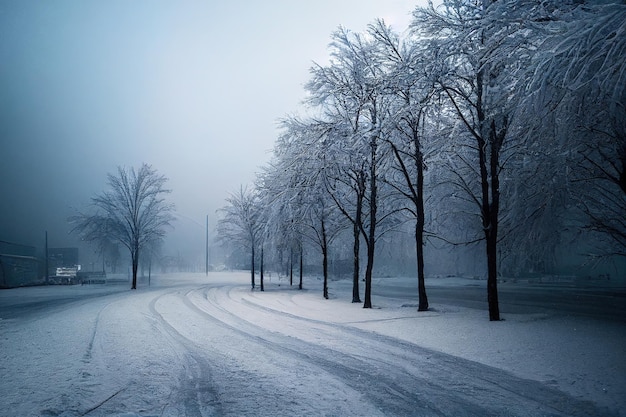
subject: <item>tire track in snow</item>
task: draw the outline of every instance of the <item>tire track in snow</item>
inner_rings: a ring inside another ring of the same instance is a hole
[[[181,385],[187,381],[184,371],[196,372],[195,362],[187,356],[186,351],[171,338],[157,316],[150,309],[151,304],[164,295],[164,291],[176,291],[160,289],[141,293],[135,293],[106,304],[99,309],[93,321],[91,339],[83,356],[84,369],[77,389],[83,397],[81,409],[86,410],[78,415],[95,416],[117,415],[121,412],[133,412],[144,415],[204,417],[216,415],[212,412],[200,412],[201,407],[187,398],[171,398],[180,392],[172,386],[171,381],[181,381]],[[120,311],[131,311],[132,315],[121,320]],[[133,308],[128,310],[127,303],[133,303]]]
[[[166,296],[172,296],[180,291],[173,291],[158,295],[149,302],[149,309],[152,315],[158,322],[167,335],[169,344],[173,346],[175,352],[179,352],[181,347],[186,352],[180,357],[184,369],[180,378],[180,386],[175,399],[170,396],[169,402],[174,404],[167,406],[173,408],[178,408],[178,404],[182,404],[184,410],[176,410],[184,412],[184,416],[191,417],[204,417],[216,415],[222,415],[216,393],[211,382],[211,366],[198,352],[198,347],[190,340],[177,331],[161,314],[156,307],[157,302]]]
[[[103,396],[102,393],[94,392],[93,388],[98,385],[92,380],[94,376],[92,373],[94,364],[92,364],[94,346],[98,333],[98,329],[101,324],[101,318],[104,310],[108,308],[113,302],[109,302],[102,306],[98,311],[93,323],[91,337],[81,361],[84,365],[80,377],[80,388],[78,391],[87,399],[96,402],[87,409],[79,414],[82,416],[88,415],[96,410],[123,391],[128,386],[122,386],[111,394],[100,400],[97,398]]]
[[[308,369],[319,368],[337,378],[363,396],[363,401],[369,401],[386,415],[426,416],[453,415],[498,415],[476,401],[469,402],[464,398],[450,395],[443,387],[433,384],[429,380],[417,377],[402,370],[402,366],[379,366],[371,358],[357,354],[346,353],[339,350],[270,331],[234,314],[220,302],[229,295],[220,297],[220,293],[227,292],[239,287],[206,288],[203,298],[207,303],[199,304],[192,299],[188,300],[196,309],[210,317],[218,320],[235,332],[254,341],[266,349],[270,349],[281,355],[288,355],[307,365]],[[352,343],[356,352],[360,352],[360,347]]]
[[[292,340],[286,342],[253,321],[258,322],[258,316],[265,313],[284,323],[288,320],[292,322],[290,329],[315,326],[315,331],[322,331],[326,336],[318,339],[326,346],[313,346],[314,360],[318,363],[326,363],[328,370],[340,368],[345,375],[366,372],[390,393],[410,403],[417,399],[420,406],[429,405],[427,409],[449,415],[499,415],[503,413],[517,415],[566,415],[577,416],[606,415],[607,410],[598,410],[593,403],[579,400],[535,381],[519,378],[507,372],[484,365],[420,347],[411,343],[348,326],[305,318],[269,308],[250,301],[248,297],[235,300],[233,294],[237,287],[204,290],[206,302],[218,305],[221,312],[235,317],[234,311],[240,312],[243,305],[252,309],[249,314],[236,320],[225,319],[238,328],[247,328],[246,332],[283,347]],[[283,335],[291,339],[302,335],[301,331],[290,334],[287,330]],[[338,334],[350,336],[334,341]],[[325,362],[328,357],[332,358],[336,355],[336,359]],[[346,364],[350,364],[351,371],[345,368]],[[414,387],[409,392],[405,387]],[[384,404],[388,398],[381,398]],[[373,356],[366,352],[376,352]],[[490,403],[489,409],[483,408]]]
[[[537,409],[545,408],[554,410],[569,416],[578,416],[607,415],[607,411],[598,409],[592,402],[578,400],[565,393],[536,381],[517,377],[508,372],[472,361],[422,347],[409,342],[350,326],[313,319],[299,316],[259,304],[247,298],[242,298],[240,302],[257,310],[264,311],[299,322],[311,323],[328,327],[347,334],[351,334],[354,338],[360,340],[359,344],[366,344],[374,340],[374,344],[369,349],[385,350],[392,359],[391,361],[378,358],[366,358],[390,367],[396,366],[397,361],[410,364],[415,371],[420,371],[414,364],[419,363],[429,371],[435,379],[439,375],[448,374],[452,371],[469,380],[474,380],[473,384],[482,384],[487,387],[491,386],[508,392],[514,396],[524,397],[525,402],[534,402],[538,404]],[[441,389],[454,386],[455,390],[472,395],[472,391],[467,389],[466,383],[452,382],[450,384],[440,385]],[[423,360],[424,356],[429,359],[426,364]],[[485,391],[492,391],[486,388]]]
[[[355,415],[354,407],[358,407],[356,414],[377,416],[383,414],[370,406],[359,405],[354,398],[358,393],[350,391],[350,398],[341,397],[345,390],[342,384],[325,374],[315,373],[292,358],[287,356],[280,357],[263,342],[260,344],[248,334],[237,330],[199,309],[189,301],[187,295],[155,301],[154,306],[156,310],[176,334],[196,349],[199,355],[205,359],[212,371],[212,384],[218,392],[218,403],[219,415],[291,416],[296,415]],[[181,306],[171,304],[181,302],[189,310],[189,314],[181,310]],[[329,404],[320,403],[321,398],[330,398]],[[185,317],[184,322],[176,322],[176,316]],[[318,381],[323,381],[322,385],[318,387]],[[298,378],[293,377],[294,372]]]
[[[82,359],[83,363],[89,363],[92,357],[92,353],[98,330],[100,323],[101,317],[103,310],[107,308],[111,303],[108,303],[101,307],[98,311],[93,324],[93,328],[90,340],[88,344],[85,352]]]
[[[129,357],[133,352],[124,351],[126,347],[120,347],[116,345],[123,342],[123,338],[118,338],[119,334],[110,335],[112,328],[118,331],[125,326],[117,320],[116,314],[125,307],[125,303],[132,303],[140,307],[142,298],[152,294],[149,293],[135,294],[130,292],[117,296],[113,301],[107,302],[102,298],[103,304],[99,306],[92,325],[91,337],[81,360],[84,365],[76,391],[84,398],[81,402],[83,411],[78,415],[87,416],[110,415],[114,410],[117,412],[129,408],[145,409],[130,399],[141,398],[145,394],[141,389],[149,384],[142,380],[136,373],[128,372],[125,366],[120,366],[120,356],[111,355],[110,351],[116,349],[125,353]],[[132,327],[143,325],[135,321]]]

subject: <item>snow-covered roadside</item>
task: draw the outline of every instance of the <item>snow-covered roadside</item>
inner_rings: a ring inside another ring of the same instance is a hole
[[[242,289],[234,296],[265,307],[306,318],[351,326],[393,337],[424,347],[508,371],[523,378],[539,381],[582,400],[588,400],[622,415],[626,415],[626,329],[623,323],[602,321],[578,317],[552,315],[548,313],[526,314],[506,314],[502,322],[489,322],[487,312],[462,307],[431,303],[431,311],[418,313],[414,307],[402,307],[407,301],[374,295],[375,309],[363,309],[361,305],[351,303],[351,283],[347,281],[335,281],[330,284],[331,300],[324,300],[318,290],[300,291],[286,288],[284,281],[279,288],[277,282],[267,284],[265,293]],[[393,285],[406,286],[407,291],[413,291],[413,280],[393,279]],[[460,285],[463,281],[443,280],[440,285]],[[281,323],[275,323],[276,328],[270,330],[280,331]]]
[[[336,353],[341,357],[378,363],[383,375],[402,377],[397,367],[411,369],[405,382],[440,380],[427,372],[419,346],[497,368],[525,379],[539,381],[579,399],[598,404],[588,415],[625,415],[625,355],[626,337],[622,323],[543,314],[505,314],[505,322],[489,323],[487,312],[435,303],[429,312],[417,313],[415,307],[401,307],[408,301],[383,297],[375,290],[373,310],[351,303],[350,281],[335,281],[330,284],[331,300],[322,299],[320,281],[307,279],[304,292],[275,279],[266,281],[266,292],[250,291],[248,273],[217,273],[206,278],[203,274],[180,274],[156,277],[151,288],[142,285],[137,291],[122,291],[102,297],[83,298],[93,292],[108,292],[107,287],[47,287],[0,291],[0,306],[13,302],[16,295],[38,304],[44,300],[70,299],[67,303],[34,309],[31,314],[0,320],[0,416],[98,416],[267,415],[385,415],[385,408],[378,409],[376,401],[363,401],[367,386],[351,385],[351,375],[332,371],[344,362],[323,362]],[[567,416],[573,408],[551,408],[556,403],[544,400],[543,387],[524,395],[524,384],[515,383],[522,395],[512,401],[532,399]],[[379,290],[385,283],[414,292],[413,280],[396,278],[375,283]],[[469,372],[482,392],[480,400],[490,405],[498,404],[498,393],[485,398],[480,373]],[[415,390],[419,403],[432,401],[431,392]],[[524,415],[526,401],[505,415]],[[446,280],[441,284],[458,285],[481,283]],[[402,340],[400,345],[367,331]],[[499,382],[509,378],[503,372],[495,371]],[[478,365],[471,369],[492,373]],[[458,368],[446,367],[456,376]],[[406,357],[413,358],[404,365],[400,362]],[[407,342],[417,345],[413,351]],[[263,396],[263,408],[257,401]]]
[[[0,291],[0,303],[10,304],[23,297],[45,304],[67,297],[73,299],[70,303],[37,310],[33,314],[0,320],[0,416],[55,416],[70,417],[89,414],[113,397],[130,404],[133,410],[148,409],[151,405],[140,402],[146,397],[137,392],[149,392],[159,402],[169,394],[163,381],[171,381],[178,377],[178,372],[169,373],[178,359],[174,352],[162,350],[163,342],[155,346],[144,343],[160,336],[137,306],[141,306],[144,298],[150,299],[150,292],[131,293],[126,286],[44,286]],[[113,296],[92,298],[93,294],[110,294]]]

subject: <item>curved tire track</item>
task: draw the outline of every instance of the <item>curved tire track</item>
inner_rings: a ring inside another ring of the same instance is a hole
[[[175,338],[196,361],[205,364],[212,388],[216,391],[213,408],[218,415],[242,415],[277,416],[310,415],[311,411],[319,406],[320,412],[313,415],[354,415],[349,406],[356,403],[359,393],[351,391],[350,398],[342,397],[344,383],[328,375],[316,366],[304,366],[300,357],[284,354],[278,355],[275,349],[264,340],[230,325],[219,318],[200,309],[189,300],[189,294],[197,290],[193,290],[184,295],[168,295],[173,298],[160,297],[152,303],[153,313],[159,317]],[[383,415],[373,407],[359,407],[368,410],[365,415]],[[183,307],[190,311],[183,313],[184,322],[178,321],[173,312],[179,313]],[[181,387],[181,392],[186,390],[193,391],[193,386]],[[329,399],[328,404],[320,403],[321,398]],[[322,380],[326,383],[319,386],[317,379]],[[292,386],[286,381],[296,381]]]
[[[149,308],[151,313],[158,321],[169,337],[168,343],[174,345],[174,351],[180,351],[181,346],[186,353],[181,358],[184,364],[180,379],[180,386],[177,394],[172,394],[174,398],[170,397],[170,402],[182,405],[183,410],[184,416],[195,417],[202,417],[216,415],[222,415],[216,393],[211,382],[211,366],[208,362],[199,352],[199,347],[176,330],[157,310],[156,305],[159,300],[165,296],[172,295],[173,291],[159,295],[150,301]]]
[[[198,297],[190,298],[197,290],[187,293],[185,302],[201,312],[260,344],[281,354],[288,354],[334,375],[359,392],[366,393],[369,400],[386,413],[401,415],[555,415],[581,416],[606,415],[606,410],[599,410],[590,402],[577,400],[561,392],[534,381],[523,379],[501,370],[420,347],[410,343],[347,326],[299,317],[268,308],[245,299],[238,301],[233,298],[232,291],[238,287],[203,288],[203,303],[198,303]],[[291,322],[291,328],[315,327],[315,331],[325,333],[318,344],[296,338],[303,332],[281,334],[269,331],[246,317],[239,317],[231,311],[240,310],[242,304],[252,309],[251,314],[269,313],[278,319]],[[227,307],[233,303],[240,304],[234,309]]]

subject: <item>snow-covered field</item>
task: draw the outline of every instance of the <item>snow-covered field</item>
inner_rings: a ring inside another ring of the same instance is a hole
[[[274,278],[266,283],[266,292],[250,291],[248,273],[210,273],[153,277],[151,286],[132,291],[123,285],[24,288],[0,291],[0,303],[5,306],[28,299],[28,313],[0,318],[0,416],[229,416],[252,415],[270,416],[493,415],[626,415],[626,327],[623,321],[603,321],[543,312],[534,314],[507,314],[505,322],[489,323],[486,311],[441,304],[431,299],[432,312],[418,313],[403,300],[378,296],[375,282],[373,310],[351,303],[351,284],[347,281],[330,282],[331,300],[323,300],[318,280],[305,281],[306,290],[299,291]],[[384,280],[414,292],[413,279]],[[455,280],[434,280],[426,285],[463,285]]]

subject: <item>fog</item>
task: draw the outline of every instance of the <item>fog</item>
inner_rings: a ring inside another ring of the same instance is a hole
[[[78,238],[70,233],[67,218],[90,203],[90,198],[106,188],[106,173],[115,172],[117,166],[137,167],[145,161],[167,177],[178,219],[165,244],[170,253],[183,251],[195,256],[203,252],[206,215],[212,226],[227,194],[254,180],[255,172],[268,160],[277,134],[277,119],[299,110],[312,61],[325,62],[331,32],[340,25],[360,31],[372,20],[381,16],[398,31],[406,28],[416,1],[354,0],[340,2],[324,0],[301,2],[277,1],[256,2],[162,1],[36,1],[4,0],[0,5],[0,179],[0,240],[43,248],[46,230],[52,247],[78,246]]]

